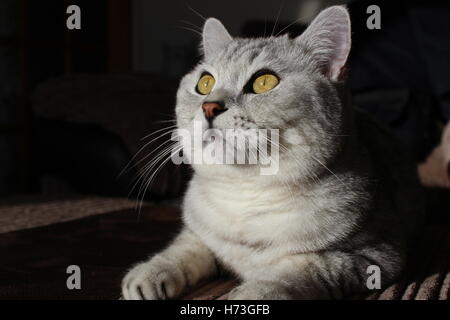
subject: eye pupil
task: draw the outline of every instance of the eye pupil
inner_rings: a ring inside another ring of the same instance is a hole
[[[215,79],[209,74],[204,74],[199,80],[197,84],[197,92],[203,95],[209,94],[213,88],[215,83]]]
[[[279,81],[278,77],[273,74],[265,74],[256,78],[254,82],[253,83],[253,89],[254,93],[258,93],[257,94],[266,92],[272,89],[278,85]]]

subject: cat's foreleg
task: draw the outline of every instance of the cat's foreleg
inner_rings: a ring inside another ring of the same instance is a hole
[[[255,300],[270,299],[339,299],[355,293],[369,290],[367,282],[371,274],[367,271],[370,264],[380,267],[380,275],[381,285],[386,285],[397,275],[401,267],[402,261],[401,257],[394,253],[389,254],[375,250],[366,250],[352,253],[335,251],[288,256],[262,269],[256,269],[244,282],[229,293],[228,299],[244,300],[249,299]]]
[[[201,241],[194,233],[185,228],[175,239],[169,247],[154,256],[150,260],[141,263],[132,268],[125,277],[122,282],[122,294],[124,299],[143,300],[165,299],[174,298],[180,295],[186,288],[195,284],[201,280],[213,275],[217,272],[217,268],[214,255]]]

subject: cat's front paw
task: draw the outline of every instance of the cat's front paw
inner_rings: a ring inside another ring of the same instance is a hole
[[[269,282],[263,281],[246,281],[229,292],[228,296],[228,300],[288,300],[293,298],[286,289],[286,288],[276,283]]]
[[[158,256],[155,256],[154,258],[147,262],[139,264],[132,268],[124,278],[122,282],[122,295],[125,300],[154,300],[175,298],[182,292],[186,285],[186,282],[182,271],[177,265]]]

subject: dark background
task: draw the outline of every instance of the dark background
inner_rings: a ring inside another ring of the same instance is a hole
[[[173,119],[174,97],[179,79],[198,61],[199,29],[205,16],[219,17],[233,36],[261,36],[282,31],[296,36],[304,29],[308,14],[300,9],[303,1],[275,1],[261,0],[239,1],[152,1],[136,0],[54,1],[0,0],[0,196],[6,198],[17,195],[66,193],[128,196],[139,166],[118,177],[121,171],[143,143],[138,139],[162,127],[161,120]],[[390,128],[419,164],[439,141],[440,133],[450,114],[450,9],[443,1],[351,1],[349,5],[353,28],[353,47],[349,63],[349,86],[354,96],[355,104],[373,114],[380,123]],[[149,190],[145,197],[155,199],[180,194],[187,173],[171,167]],[[66,25],[66,7],[76,3],[81,9],[81,30],[67,30]],[[372,3],[381,7],[382,30],[368,30],[366,7]],[[304,17],[283,31],[291,22]]]

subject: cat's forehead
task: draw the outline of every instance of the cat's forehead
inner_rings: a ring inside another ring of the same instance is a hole
[[[229,68],[233,66],[240,68],[244,66],[251,66],[254,62],[265,63],[273,62],[282,57],[279,55],[286,53],[286,48],[290,46],[290,42],[287,37],[256,38],[254,39],[248,38],[235,38],[226,45],[222,51],[217,53],[211,61],[211,64],[217,67],[224,67]]]
[[[254,60],[255,58],[269,47],[271,46],[271,43],[265,39],[255,39],[237,38],[232,41],[224,48],[223,52],[219,53],[218,56],[219,59],[224,59],[230,61],[234,61],[237,59]]]

